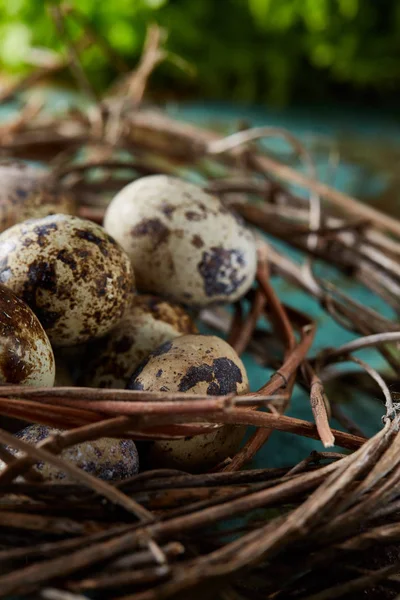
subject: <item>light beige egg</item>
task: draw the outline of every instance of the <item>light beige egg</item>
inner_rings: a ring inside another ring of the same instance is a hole
[[[132,261],[137,281],[138,289],[159,294],[189,305],[203,306],[218,302],[232,302],[243,296],[250,288],[254,280],[257,262],[255,241],[251,232],[237,216],[222,204],[220,200],[204,192],[200,187],[173,177],[162,175],[156,175],[142,178],[124,187],[114,198],[107,209],[103,226],[124,248]]]
[[[172,392],[184,392],[196,394],[221,395],[232,393],[243,394],[249,390],[249,384],[245,368],[240,358],[229,344],[216,336],[194,335],[186,335],[165,343],[150,354],[133,375],[127,387],[133,390]],[[211,468],[234,454],[238,450],[244,434],[244,427],[227,425],[217,428],[213,432],[179,440],[163,441],[155,441],[148,449],[148,460],[151,465],[180,469],[191,472],[199,472]]]
[[[54,383],[55,373],[55,364],[53,352],[50,342],[41,324],[31,309],[8,288],[0,284],[0,384],[11,384],[52,387]]]
[[[101,438],[97,440],[84,442],[75,445],[62,451],[61,456],[64,460],[69,461],[85,471],[101,479],[109,481],[116,481],[126,479],[138,473],[139,469],[139,458],[134,441],[109,438]],[[41,425],[33,424],[15,434],[16,437],[34,446],[51,435],[60,434],[60,430]],[[73,479],[49,463],[37,463],[34,468],[46,479],[53,480],[68,480]],[[8,450],[17,456],[21,453],[9,446]],[[0,472],[5,468],[5,464],[0,460]]]
[[[148,355],[164,342],[185,334],[196,333],[197,329],[189,315],[179,305],[170,303],[158,297],[146,295],[134,297],[133,303],[120,323],[108,336],[89,346],[86,357],[83,359],[84,371],[81,383],[86,386],[112,388],[125,388],[131,374]]]
[[[75,198],[61,183],[55,180],[47,169],[35,168],[20,160],[0,160],[0,232],[15,224],[31,218],[38,218],[57,213],[76,214],[77,208]]]
[[[117,242],[98,225],[73,216],[58,214],[39,219],[34,219],[15,225],[0,235],[0,281],[12,290],[29,305],[38,317],[54,346],[68,346],[81,343],[107,334],[120,320],[131,301],[134,290],[134,277],[129,259]]]

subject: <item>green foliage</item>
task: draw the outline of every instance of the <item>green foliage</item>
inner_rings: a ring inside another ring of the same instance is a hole
[[[194,92],[203,97],[208,97],[279,103],[314,98],[320,90],[353,89],[374,91],[380,94],[396,93],[400,83],[400,4],[394,0],[272,0],[70,0],[70,5],[84,15],[94,29],[132,66],[136,64],[143,42],[147,24],[156,21],[169,31],[167,48],[193,65],[197,71],[194,81],[174,64],[160,66],[153,80],[160,89]],[[32,47],[46,47],[59,51],[65,51],[64,43],[54,27],[43,0],[0,0],[0,65],[9,72],[25,72]],[[82,54],[84,65],[94,85],[101,88],[115,76],[115,66],[109,56],[92,46]],[[83,31],[71,14],[66,21],[71,39],[78,39]]]

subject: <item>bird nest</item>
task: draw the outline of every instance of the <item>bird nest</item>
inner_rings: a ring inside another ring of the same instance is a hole
[[[65,431],[34,446],[14,437],[5,427],[0,430],[0,457],[8,466],[0,475],[0,566],[0,595],[65,600],[88,598],[144,600],[207,595],[225,600],[273,598],[320,600],[343,597],[395,597],[399,587],[400,491],[400,440],[397,411],[388,382],[398,375],[400,363],[392,343],[400,341],[399,325],[352,298],[315,271],[314,261],[337,268],[383,299],[394,311],[399,311],[400,222],[316,180],[312,159],[299,141],[286,131],[272,127],[243,130],[228,136],[170,119],[165,113],[148,108],[141,102],[147,78],[161,55],[158,30],[152,28],[141,63],[112,93],[86,110],[73,109],[60,116],[51,115],[29,99],[16,119],[0,126],[2,155],[45,161],[58,179],[76,193],[80,215],[100,223],[110,194],[141,175],[195,173],[205,188],[237,211],[259,236],[258,272],[251,292],[228,312],[220,307],[199,312],[198,319],[220,331],[240,355],[246,350],[268,373],[265,385],[247,395],[206,396],[72,387],[43,389],[2,385],[0,415],[58,427]],[[115,484],[97,479],[61,458],[61,450],[80,442],[106,436],[138,440],[177,439],[201,433],[225,423],[252,426],[254,432],[236,454],[209,473],[193,475],[173,470],[152,470]],[[284,304],[273,289],[276,274],[314,299],[341,326],[356,334],[354,340],[337,348],[330,345],[316,354],[311,350],[317,326],[310,316]],[[266,443],[274,430],[321,440],[324,447],[340,446],[345,452],[317,451],[291,467],[242,470]],[[382,427],[370,440],[343,414],[335,400],[335,390],[351,385],[360,393],[382,396]],[[267,153],[257,141],[270,136],[285,139],[307,171],[286,165]],[[314,423],[286,416],[295,383],[308,392]],[[71,476],[68,483],[39,481],[31,466],[38,461],[47,462]],[[385,376],[354,355],[360,348],[375,347],[394,374]],[[92,94],[73,45],[63,65],[72,67],[85,93]],[[268,243],[273,237],[304,253],[302,264]],[[44,69],[3,94],[3,101],[45,74]],[[351,378],[336,365],[345,361],[357,363]],[[329,426],[332,412],[343,427],[339,432]],[[293,183],[309,191],[305,197],[293,193]],[[328,400],[324,389],[333,382],[338,384]],[[7,445],[22,452],[18,459],[8,453]],[[278,350],[273,356],[268,350],[272,338]],[[62,32],[62,20],[53,15]],[[259,326],[266,318],[269,328]]]

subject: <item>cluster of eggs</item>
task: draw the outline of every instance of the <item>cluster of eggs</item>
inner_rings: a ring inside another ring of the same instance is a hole
[[[218,199],[206,193],[199,187],[176,178],[162,175],[143,177],[123,188],[110,203],[104,219],[104,227],[76,216],[76,205],[69,192],[53,180],[49,172],[28,166],[21,162],[3,161],[0,165],[0,179],[3,185],[0,194],[0,383],[40,386],[69,385],[165,392],[183,392],[216,395],[231,393],[242,394],[248,392],[248,381],[244,365],[234,350],[221,338],[199,334],[189,313],[211,304],[236,301],[248,291],[254,279],[256,267],[256,248],[253,236],[240,219]],[[194,472],[213,467],[237,451],[243,436],[243,428],[234,426],[216,426],[211,432],[180,440],[147,442],[143,447],[146,465],[172,467]],[[104,479],[121,479],[137,473],[139,462],[135,445],[132,441],[103,439],[74,446],[62,454],[65,458]],[[17,434],[24,441],[35,443],[58,431],[43,426],[30,425]],[[60,479],[66,475],[48,466],[36,465],[47,478]]]

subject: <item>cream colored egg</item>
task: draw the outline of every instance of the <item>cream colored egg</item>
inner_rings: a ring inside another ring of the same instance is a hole
[[[29,305],[38,317],[54,346],[68,346],[81,343],[106,334],[119,322],[132,299],[134,288],[134,279],[129,259],[118,243],[99,226],[89,221],[72,216],[58,214],[39,219],[34,219],[15,225],[0,235],[0,281],[11,289]]]
[[[149,391],[176,392],[184,392],[196,394],[219,395],[232,393],[243,394],[248,391],[249,385],[245,367],[233,348],[225,341],[215,336],[193,335],[186,335],[165,343],[157,349],[144,361],[133,375],[128,385],[128,389]],[[149,461],[151,465],[182,469],[191,472],[203,471],[218,464],[236,452],[243,438],[245,428],[229,425],[216,428],[214,432],[174,441],[155,441],[149,449]]]
[[[179,336],[190,333],[196,333],[197,329],[189,315],[178,305],[169,303],[161,298],[146,295],[135,297],[131,307],[117,327],[108,336],[89,346],[87,355],[82,362],[85,366],[84,373],[81,383],[87,386],[113,388],[125,388],[131,374],[150,353],[163,343]]]
[[[0,160],[0,232],[19,222],[32,218],[38,218],[57,213],[76,214],[77,207],[74,196],[59,183],[51,177],[49,170],[32,167],[23,161],[13,160]]]
[[[85,471],[103,480],[114,481],[126,479],[138,473],[139,469],[139,459],[136,447],[133,441],[109,438],[101,438],[94,441],[82,442],[62,451],[61,456],[64,460],[69,461]],[[60,430],[41,425],[33,424],[14,435],[19,439],[31,444],[36,445],[51,435],[60,434]],[[49,463],[38,463],[34,467],[45,479],[56,480],[73,479]],[[12,448],[7,448],[15,455],[21,454]],[[5,468],[5,464],[0,460],[0,472]]]
[[[55,363],[51,344],[43,328],[38,319],[29,307],[22,301],[8,288],[0,284],[0,384],[11,384],[52,387],[54,383],[55,373]]]
[[[220,200],[206,193],[197,186],[169,176],[157,175],[142,178],[126,186],[114,198],[107,209],[103,226],[124,248],[132,261],[139,290],[154,292],[192,306],[203,306],[218,302],[232,302],[243,296],[253,284],[256,268],[256,247],[254,237],[239,218],[222,204]]]

